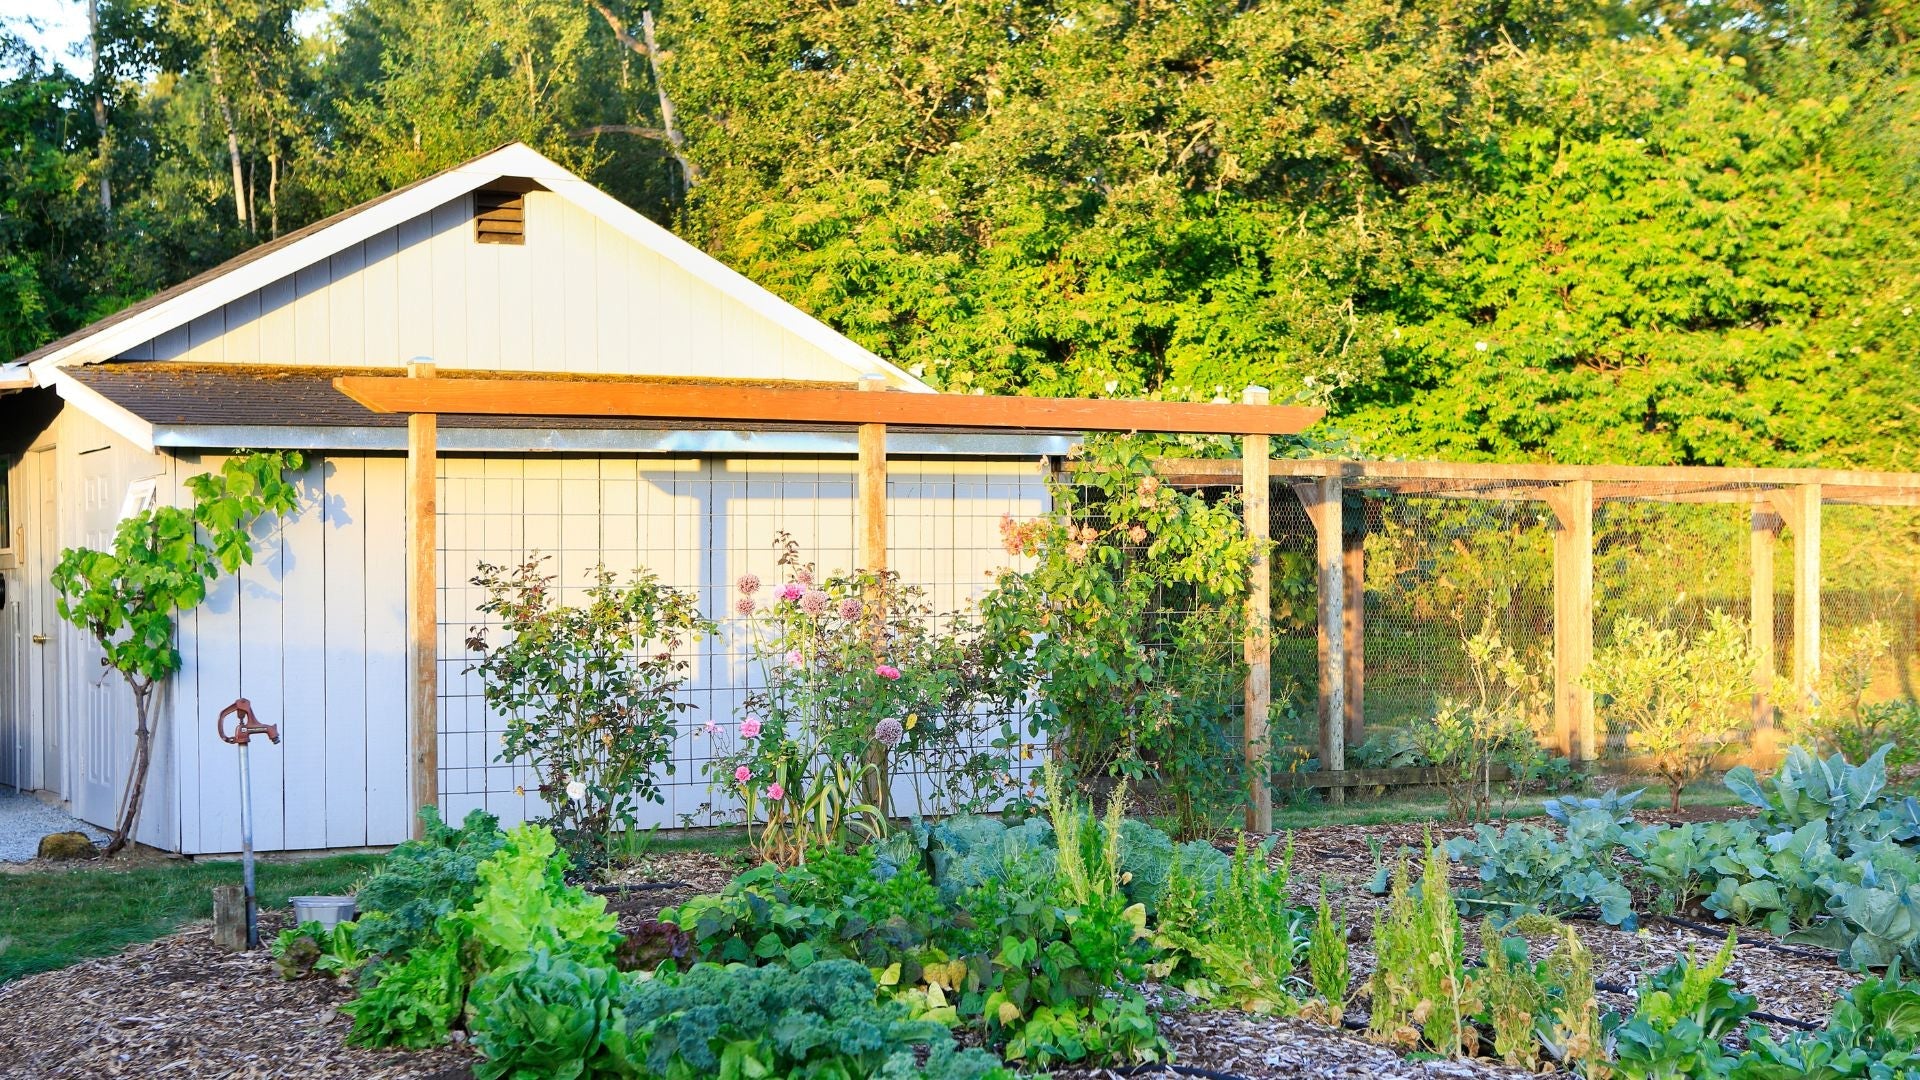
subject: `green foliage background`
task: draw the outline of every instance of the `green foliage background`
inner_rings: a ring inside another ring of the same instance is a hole
[[[16,355],[264,239],[513,139],[524,139],[840,329],[947,389],[1208,398],[1252,382],[1333,407],[1336,428],[1363,451],[1468,459],[1905,467],[1916,435],[1908,394],[1919,346],[1920,122],[1913,0],[1348,0],[1080,0],[797,3],[792,0],[654,0],[660,71],[698,180],[689,188],[658,135],[665,124],[651,64],[614,32],[640,37],[637,0],[351,0],[304,12],[300,0],[101,0],[100,62],[85,80],[6,34],[0,55],[0,354]],[[235,208],[226,113],[246,185]]]

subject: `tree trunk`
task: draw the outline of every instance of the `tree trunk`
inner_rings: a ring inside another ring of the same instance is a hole
[[[110,216],[112,212],[111,168],[112,163],[111,136],[104,96],[101,87],[102,80],[99,29],[99,0],[88,0],[89,34],[92,64],[93,117],[99,134],[99,201],[103,214]]]
[[[215,100],[220,113],[225,133],[230,162],[233,196],[238,224],[250,226],[242,160],[231,101],[225,92],[218,43],[209,47],[210,78]]]
[[[268,198],[270,214],[270,235],[276,239],[279,234],[279,224],[277,198],[280,156],[277,146],[269,155],[270,172]]]
[[[643,7],[641,21],[642,39],[635,39],[625,28],[618,16],[601,0],[591,0],[592,4],[612,30],[620,44],[633,52],[647,58],[661,115],[661,127],[657,133],[648,128],[624,126],[622,133],[661,138],[667,144],[669,153],[679,167],[683,182],[683,192],[691,189],[701,178],[700,169],[685,152],[685,139],[677,124],[675,109],[664,83],[651,9]]]
[[[152,732],[149,722],[150,706],[154,687],[151,682],[142,683],[128,675],[127,681],[134,694],[136,715],[135,747],[115,831],[104,851],[105,856],[115,855],[130,842],[139,818],[151,754]]]

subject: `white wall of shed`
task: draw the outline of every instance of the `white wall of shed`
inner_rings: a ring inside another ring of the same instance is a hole
[[[471,196],[464,195],[289,277],[283,278],[125,353],[125,359],[350,366],[393,365],[426,356],[443,368],[793,379],[850,380],[860,373],[621,232],[586,210],[548,191],[526,194],[525,244],[480,243],[475,239]]]
[[[262,850],[381,845],[404,839],[408,828],[404,617],[405,485],[399,457],[329,457],[309,464],[303,480],[312,509],[262,536],[257,563],[182,621],[187,668],[178,680],[180,711],[197,719],[178,728],[183,846],[194,853],[238,849],[236,751],[214,739],[211,717],[243,692],[264,721],[281,725],[285,742],[254,749],[256,845]],[[618,571],[647,566],[669,584],[698,590],[708,615],[725,621],[737,577],[748,570],[775,581],[773,535],[787,529],[824,573],[853,568],[855,466],[851,459],[520,456],[443,456],[440,466],[440,792],[449,819],[482,807],[511,825],[543,810],[525,764],[497,762],[502,721],[485,708],[466,644],[482,594],[468,583],[480,559],[508,565],[540,551],[573,599],[598,561]],[[936,610],[954,610],[986,586],[990,571],[1009,562],[999,538],[1000,515],[1031,516],[1046,508],[1044,480],[1028,461],[897,459],[889,463],[890,566],[929,590]],[[734,639],[724,637],[695,647],[673,775],[663,778],[666,804],[644,807],[641,825],[672,825],[717,808],[702,768],[712,747],[696,729],[710,717],[728,723],[755,676]],[[209,458],[182,466],[183,475],[217,464]]]

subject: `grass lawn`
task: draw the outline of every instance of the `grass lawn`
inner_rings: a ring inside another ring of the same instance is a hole
[[[211,888],[241,882],[239,861],[168,861],[115,870],[94,868],[0,875],[0,982],[64,966],[168,934],[189,920],[211,917]],[[295,895],[346,893],[379,865],[380,855],[347,854],[312,859],[256,863],[257,887],[262,909],[285,905]]]

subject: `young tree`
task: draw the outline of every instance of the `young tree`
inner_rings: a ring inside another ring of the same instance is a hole
[[[304,460],[298,452],[253,453],[228,459],[219,472],[192,477],[186,482],[194,497],[193,507],[158,507],[132,515],[118,525],[110,552],[78,547],[64,550],[52,576],[60,616],[91,634],[103,649],[103,664],[120,673],[133,693],[135,709],[134,751],[107,855],[118,853],[132,837],[141,808],[153,734],[151,707],[156,688],[182,666],[175,640],[174,614],[196,608],[205,598],[210,582],[221,572],[231,573],[253,560],[251,526],[262,513],[289,514],[298,504],[298,491],[284,473],[301,468]]]

